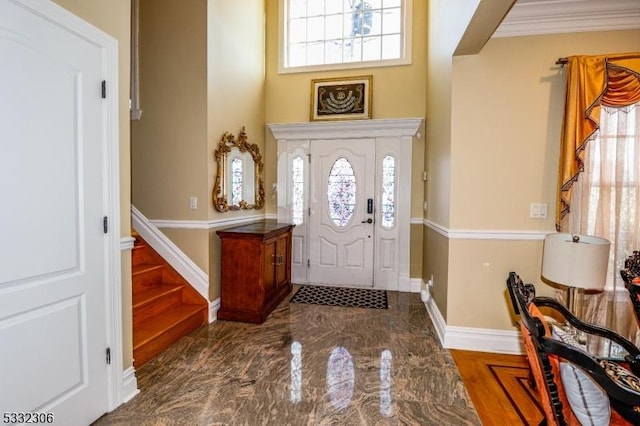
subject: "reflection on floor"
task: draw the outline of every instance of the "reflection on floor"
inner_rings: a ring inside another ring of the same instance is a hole
[[[260,325],[223,321],[199,328],[136,372],[141,393],[128,403],[98,420],[97,425],[153,425],[157,424],[234,425],[479,425],[480,421],[449,352],[441,348],[426,310],[418,294],[389,292],[389,310],[336,307],[288,303],[290,296]]]

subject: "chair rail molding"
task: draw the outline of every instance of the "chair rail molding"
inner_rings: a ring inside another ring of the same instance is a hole
[[[449,239],[464,240],[509,240],[516,241],[543,240],[547,234],[557,232],[554,230],[545,231],[531,230],[461,230],[450,229],[424,218],[422,224],[426,227],[443,236]],[[414,223],[412,218],[412,224]]]
[[[217,311],[214,307],[214,301],[209,301],[209,276],[189,258],[167,237],[138,210],[132,204],[131,208],[132,216],[132,226],[152,248],[166,260],[178,273],[184,277],[187,281],[208,303],[209,323],[215,321]]]

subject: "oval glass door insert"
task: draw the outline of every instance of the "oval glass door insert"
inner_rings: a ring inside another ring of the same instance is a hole
[[[356,189],[356,177],[351,163],[345,158],[341,157],[335,161],[329,173],[327,189],[328,209],[330,217],[334,224],[339,227],[346,227],[350,221],[355,211]]]

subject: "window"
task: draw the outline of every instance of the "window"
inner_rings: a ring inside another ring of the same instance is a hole
[[[394,226],[395,210],[395,158],[391,156],[385,156],[382,162],[382,197],[381,208],[382,212],[381,217],[381,225],[385,228],[391,228]]]
[[[407,64],[411,62],[411,33],[410,22],[411,0],[280,0],[281,4],[280,42],[281,54],[280,72],[307,71],[317,69],[330,69]]]
[[[579,176],[576,194],[581,203],[571,212],[572,230],[609,239],[612,243],[607,289],[612,290],[617,288],[626,293],[623,287],[614,283],[619,280],[618,272],[623,266],[623,262],[627,255],[638,248],[640,241],[640,217],[638,193],[640,189],[640,108],[638,104],[623,108],[602,107],[600,117],[600,129],[586,147],[585,171]]]
[[[292,177],[291,175],[292,183],[292,221],[294,225],[302,225],[304,218],[304,161],[302,157],[295,157],[292,162]]]
[[[243,164],[242,160],[238,158],[234,158],[231,163],[231,205],[239,205],[241,200],[243,199]]]
[[[354,171],[347,158],[341,157],[335,161],[330,171],[327,188],[327,192],[329,215],[336,226],[341,227],[346,227],[351,219],[355,210],[356,188],[356,179]]]

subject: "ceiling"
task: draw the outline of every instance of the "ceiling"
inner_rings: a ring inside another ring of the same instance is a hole
[[[492,37],[505,37],[576,32],[614,30],[640,29],[640,0],[518,0],[495,31]]]

